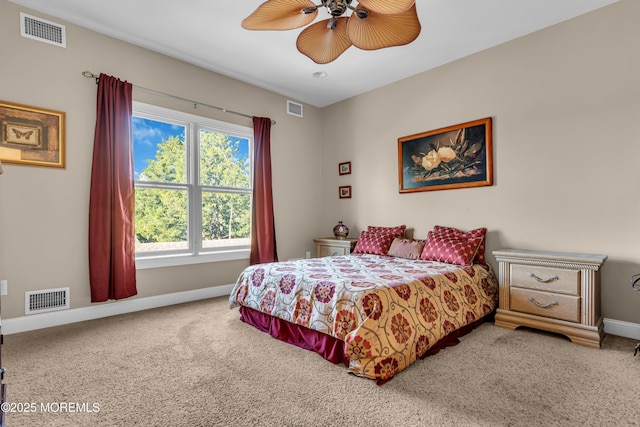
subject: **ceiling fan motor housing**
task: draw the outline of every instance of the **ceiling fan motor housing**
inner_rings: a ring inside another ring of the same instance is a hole
[[[347,9],[347,5],[351,3],[351,0],[329,0],[326,4],[327,9],[331,15],[335,17],[343,15]]]

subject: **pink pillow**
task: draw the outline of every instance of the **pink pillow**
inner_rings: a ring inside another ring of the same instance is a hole
[[[421,255],[421,259],[429,260],[467,266],[472,264],[475,256],[483,239],[482,237],[470,238],[460,237],[451,235],[447,236],[435,233],[431,231],[428,233],[425,245]]]
[[[368,226],[367,232],[382,234],[390,234],[395,237],[404,237],[404,233],[407,225],[401,225],[394,227],[390,227]]]
[[[392,242],[387,255],[410,259],[420,259],[421,254],[425,245],[425,241],[402,238],[396,237]]]
[[[455,228],[449,227],[445,227],[436,225],[432,231],[436,234],[448,236],[456,236],[461,238],[474,239],[472,238],[482,237],[482,242],[481,242],[474,260],[475,263],[487,265],[485,258],[485,250],[486,228],[480,228],[466,232],[462,232],[461,230]]]
[[[373,254],[380,255],[387,255],[390,246],[394,236],[387,234],[373,233],[365,231],[362,231],[354,249],[353,253]]]

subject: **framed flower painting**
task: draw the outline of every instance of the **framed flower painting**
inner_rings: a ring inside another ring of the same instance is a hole
[[[399,138],[398,143],[398,166],[399,192],[404,193],[486,186],[493,186],[492,137],[492,120],[490,117],[473,121]]]

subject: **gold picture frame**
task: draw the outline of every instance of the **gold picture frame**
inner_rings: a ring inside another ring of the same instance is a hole
[[[65,133],[65,112],[50,110],[18,104],[0,101],[0,161],[5,164],[27,165],[47,167],[66,168]]]
[[[492,121],[491,116],[485,118],[408,136],[398,138],[398,169],[399,193],[405,193],[486,186],[493,185]]]

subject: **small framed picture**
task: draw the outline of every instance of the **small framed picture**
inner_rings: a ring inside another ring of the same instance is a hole
[[[0,101],[0,159],[3,163],[44,167],[65,168],[65,120],[66,114],[63,112]]]
[[[344,175],[351,174],[351,162],[342,162],[344,163],[339,163],[339,175]]]
[[[339,198],[351,198],[351,186],[340,186],[339,189]]]

